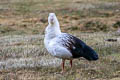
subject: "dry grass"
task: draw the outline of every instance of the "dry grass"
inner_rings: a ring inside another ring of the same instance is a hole
[[[51,0],[53,1],[47,0],[24,0],[18,1],[20,0],[15,0],[7,1],[9,0],[5,0],[0,2],[1,6],[0,4],[0,32],[3,37],[3,35],[12,34],[10,35],[17,34],[38,34],[38,33],[42,34],[44,33],[44,29],[47,24],[47,16],[49,12],[55,12],[57,15],[61,25],[63,31],[66,30],[71,32],[70,30],[72,29],[82,31],[86,31],[86,29],[84,29],[84,26],[87,22],[92,21],[96,21],[96,20],[102,24],[106,24],[107,30],[116,30],[116,29],[113,25],[118,21],[120,21],[120,17],[119,19],[120,13],[120,9],[119,5],[120,5],[119,1],[109,2],[107,0],[105,1],[101,1],[97,0],[93,1],[89,0],[70,0]],[[76,27],[77,25],[77,28],[73,28]],[[104,27],[103,30],[104,32]]]
[[[25,80],[32,79],[51,79],[55,80],[60,79],[71,79],[69,80],[75,79],[79,79],[86,80],[91,79],[96,80],[104,80],[102,79],[108,80],[114,78],[118,78],[120,77],[119,73],[120,69],[120,58],[119,54],[120,50],[119,48],[120,42],[120,37],[118,36],[116,36],[112,33],[108,33],[99,32],[95,33],[74,33],[73,35],[77,36],[78,37],[95,49],[99,54],[100,59],[98,61],[94,62],[89,62],[84,59],[80,58],[79,60],[74,60],[74,66],[71,72],[69,65],[69,62],[66,63],[66,72],[64,75],[60,74],[61,69],[60,64],[61,64],[61,60],[53,57],[49,55],[46,51],[43,46],[43,36],[38,35],[34,35],[14,36],[5,36],[0,38],[1,46],[1,52],[0,59],[1,59],[0,63],[1,79],[9,79],[7,78],[14,79],[21,79]],[[116,42],[108,42],[105,40],[110,38],[119,40]]]
[[[0,0],[0,80],[36,80],[92,80],[119,80],[120,78],[120,37],[118,32],[114,32],[119,28],[120,14],[120,0],[51,0]],[[49,12],[54,12],[56,13],[61,25],[62,31],[70,33],[78,37],[89,45],[94,48],[97,53],[98,53],[100,58],[98,61],[94,62],[89,62],[84,59],[80,58],[81,59],[74,60],[74,66],[72,70],[70,70],[69,63],[70,62],[66,62],[66,72],[64,75],[60,74],[61,69],[60,64],[61,64],[61,60],[50,56],[44,48],[43,42],[45,25],[46,27],[47,25],[47,16]],[[108,39],[117,39],[117,42],[111,42],[105,41]]]

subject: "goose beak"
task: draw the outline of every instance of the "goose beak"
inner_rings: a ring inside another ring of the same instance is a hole
[[[52,18],[50,20],[52,25],[54,23],[54,19]]]
[[[53,18],[52,17],[51,22],[53,22]]]

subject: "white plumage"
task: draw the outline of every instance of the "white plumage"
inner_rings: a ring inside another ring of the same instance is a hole
[[[45,34],[44,43],[47,50],[51,55],[55,57],[60,58],[63,60],[62,67],[63,72],[64,70],[64,63],[66,59],[70,60],[71,66],[72,68],[72,59],[82,57],[86,58],[88,60],[97,60],[98,58],[98,56],[96,52],[91,48],[84,43],[84,42],[77,38],[71,35],[66,33],[62,33],[60,29],[60,26],[56,16],[54,13],[50,13],[48,17],[48,23],[49,23],[45,30]]]
[[[68,59],[72,58],[72,54],[70,52],[64,45],[65,44],[67,44],[63,41],[65,40],[69,39],[68,38],[66,33],[61,33],[60,26],[59,28],[59,23],[54,13],[50,13],[48,19],[49,24],[46,29],[45,32],[45,36],[44,43],[46,48],[51,55],[62,59],[62,58],[66,59],[67,57]],[[53,18],[54,24],[52,25],[51,21]]]

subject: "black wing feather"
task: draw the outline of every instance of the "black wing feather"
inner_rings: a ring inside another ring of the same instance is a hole
[[[98,55],[97,54],[92,48],[87,45],[81,40],[69,34],[66,35],[69,36],[67,40],[67,42],[63,39],[64,41],[65,42],[68,43],[63,45],[66,46],[68,50],[72,53],[74,59],[75,58],[83,57],[86,58],[88,60],[97,60],[98,59]]]

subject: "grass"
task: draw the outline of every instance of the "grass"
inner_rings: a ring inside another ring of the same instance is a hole
[[[118,37],[108,33],[95,32],[97,33],[78,33],[74,34],[88,44],[92,46],[99,55],[100,59],[98,61],[94,62],[89,62],[84,59],[81,59],[73,60],[74,62],[72,72],[70,69],[68,61],[67,62],[65,67],[66,69],[66,73],[63,75],[59,73],[61,70],[60,63],[61,65],[61,60],[59,59],[57,59],[49,55],[46,51],[43,46],[43,37],[35,35],[31,36],[30,35],[20,36],[10,36],[12,37],[7,36],[1,37],[1,46],[3,45],[2,51],[0,56],[1,58],[0,68],[2,72],[1,77],[2,75],[1,79],[6,79],[6,75],[9,79],[11,75],[13,79],[17,78],[18,79],[49,79],[47,78],[56,80],[59,79],[71,79],[69,80],[76,79],[81,79],[85,80],[90,79],[104,79],[119,78],[120,75],[119,74],[120,69],[119,66],[119,51],[120,53],[119,47],[119,43],[117,42],[109,42],[105,41],[106,39],[110,38],[114,38]],[[32,76],[30,77],[27,76]],[[108,72],[109,70],[109,74]]]
[[[108,29],[107,25],[104,24],[98,21],[92,22],[94,21],[90,21],[86,23],[85,22],[84,28],[85,26],[86,30],[90,30],[99,31],[107,31],[107,27]]]
[[[58,0],[53,1],[45,0],[31,0],[17,1],[13,0],[9,1],[5,1],[1,2],[1,9],[4,11],[1,11],[0,16],[1,16],[0,21],[0,25],[4,30],[3,26],[5,26],[7,28],[11,28],[15,30],[16,31],[11,31],[12,34],[38,34],[42,32],[43,34],[45,26],[47,26],[47,19],[46,14],[47,16],[49,12],[54,12],[56,13],[61,24],[63,30],[67,30],[68,27],[72,29],[83,31],[84,29],[84,25],[92,19],[93,23],[94,22],[97,20],[103,24],[105,24],[105,27],[108,26],[110,27],[109,30],[114,30],[114,28],[113,23],[120,19],[115,17],[118,16],[119,16],[119,1],[117,4],[116,1],[112,2],[109,2],[109,3],[105,1],[105,2],[102,1],[100,2],[96,0],[96,2],[89,1],[89,3],[88,4],[86,0],[84,1],[67,1],[69,0],[63,1]],[[3,34],[5,35],[9,34],[7,30],[6,32],[1,34],[2,36]],[[97,27],[94,29],[97,30]],[[105,30],[102,27],[103,31]],[[66,26],[68,26],[67,27],[63,27]],[[75,29],[76,27],[78,29]],[[69,30],[68,28],[68,31],[71,31]],[[101,31],[101,30],[102,29],[98,30]],[[54,4],[56,5],[51,5]],[[66,21],[67,23],[64,22]],[[96,24],[97,26],[97,23]]]
[[[114,25],[113,23],[113,27],[118,28],[120,27],[120,21],[117,21]]]
[[[48,0],[13,0],[9,1],[5,0],[4,1],[0,1],[0,80],[6,80],[10,79],[17,80],[26,80],[30,79],[41,80],[68,80],[66,79],[73,80],[115,80],[120,79],[120,55],[119,57],[120,49],[120,39],[119,35],[116,35],[115,29],[116,31],[119,27],[119,22],[120,10],[119,12],[120,7],[119,4],[120,4],[119,0],[114,0],[116,1],[110,0],[93,0],[57,0],[52,0],[54,1]],[[45,28],[47,25],[47,16],[49,12],[55,12],[58,18],[63,32],[67,32],[78,37],[93,48],[95,49],[95,50],[99,55],[99,60],[94,62],[89,62],[86,60],[82,58],[74,60],[73,69],[71,70],[69,66],[69,62],[67,61],[65,66],[66,70],[65,74],[64,75],[60,74],[61,68],[61,60],[50,56],[44,47],[43,43],[44,33]],[[111,42],[105,41],[108,39],[117,39],[117,42]]]

